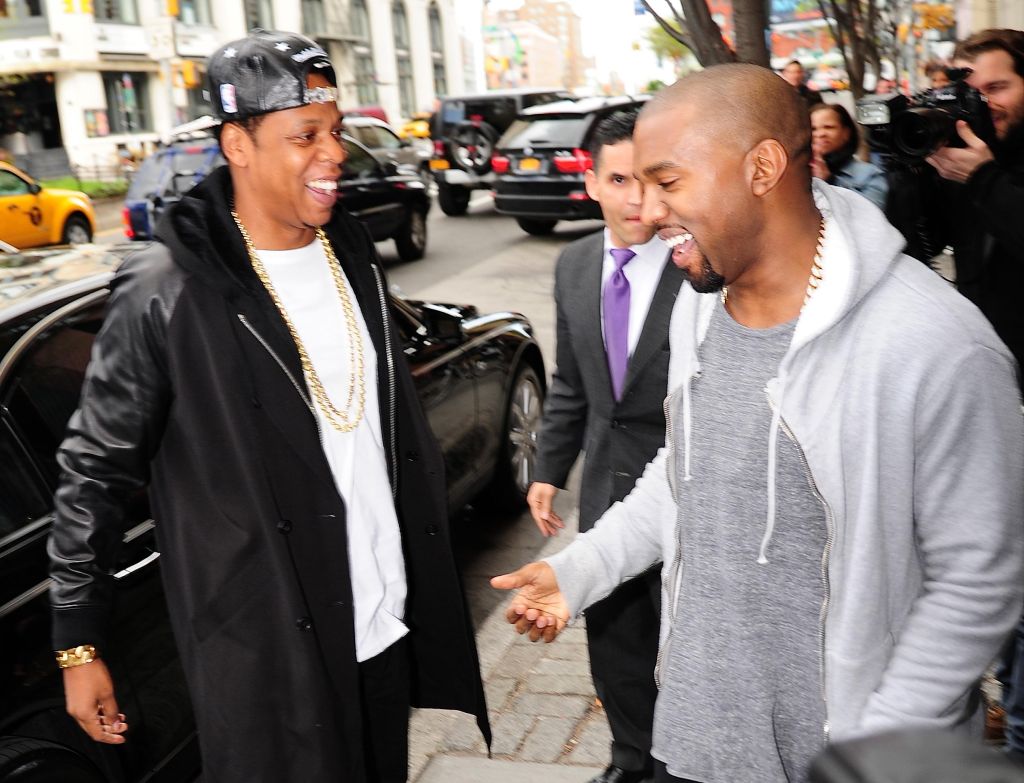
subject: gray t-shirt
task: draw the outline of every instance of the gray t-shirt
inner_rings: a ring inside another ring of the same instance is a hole
[[[657,701],[653,753],[675,776],[707,783],[769,783],[805,780],[810,760],[823,747],[825,714],[821,678],[820,616],[824,594],[822,559],[827,536],[824,507],[812,489],[803,454],[782,426],[778,436],[775,528],[764,565],[756,563],[766,523],[768,443],[772,410],[765,389],[791,342],[796,321],[759,331],[738,325],[718,303],[700,351],[701,374],[692,385],[691,481],[683,481],[680,458],[678,522],[681,545],[681,584],[672,631],[662,665],[662,688]],[[681,421],[681,402],[678,394],[672,420]]]

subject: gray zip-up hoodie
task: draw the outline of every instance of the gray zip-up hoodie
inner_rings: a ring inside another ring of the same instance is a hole
[[[978,680],[1020,615],[1024,581],[1024,423],[1012,356],[977,309],[925,266],[902,254],[903,239],[876,208],[859,195],[815,180],[813,197],[826,218],[821,284],[800,315],[790,348],[766,390],[774,409],[765,482],[768,511],[758,562],[764,562],[774,527],[775,449],[779,427],[788,427],[806,456],[808,472],[827,510],[828,542],[823,556],[826,598],[822,622],[824,693],[829,733],[833,739],[911,726],[954,726],[969,719]],[[682,422],[669,417],[666,443],[625,500],[612,506],[593,529],[549,560],[574,615],[609,593],[620,582],[663,560],[662,646],[669,640],[680,580],[676,502],[676,460],[682,459],[685,477],[702,469],[690,460],[690,380],[700,372],[698,354],[717,295],[700,295],[684,284],[676,303],[671,328],[670,399],[682,394]]]

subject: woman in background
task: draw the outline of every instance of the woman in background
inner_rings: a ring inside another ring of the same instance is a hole
[[[859,192],[881,209],[885,209],[888,187],[888,182],[884,171],[873,164],[859,160],[854,156],[860,141],[857,127],[847,110],[842,105],[821,103],[811,108],[812,140],[812,174],[834,185]]]

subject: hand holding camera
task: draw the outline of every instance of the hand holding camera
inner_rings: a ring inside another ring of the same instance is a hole
[[[956,129],[965,146],[961,147],[945,146],[925,158],[939,173],[943,178],[964,183],[980,165],[994,159],[994,155],[989,147],[971,128],[965,120],[957,120]]]

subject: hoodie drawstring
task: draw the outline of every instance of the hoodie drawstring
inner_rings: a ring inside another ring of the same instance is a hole
[[[785,374],[780,374],[778,378],[774,379],[778,390],[778,398],[772,405],[773,410],[769,432],[769,437],[767,467],[767,508],[765,529],[759,550],[757,564],[768,564],[767,549],[773,536],[776,516],[776,492],[777,446],[778,434],[781,423],[781,414],[783,398],[785,389]],[[771,380],[765,389],[771,403]]]

